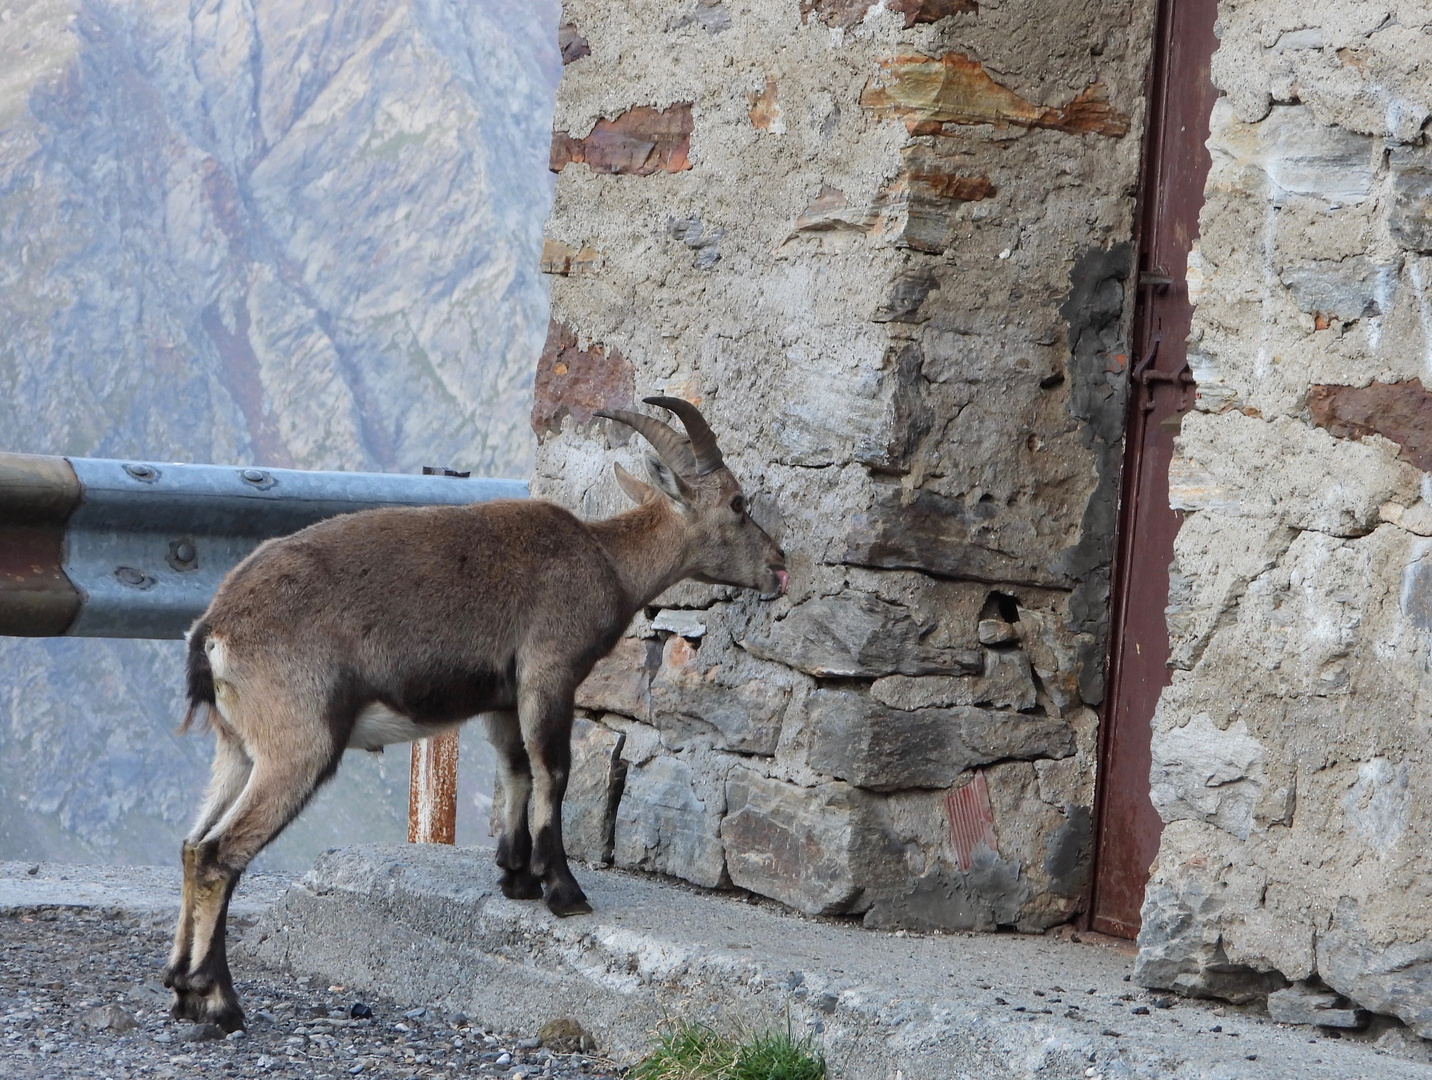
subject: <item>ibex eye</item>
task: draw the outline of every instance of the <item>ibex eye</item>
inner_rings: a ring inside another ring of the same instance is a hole
[[[746,505],[743,495],[737,494],[730,500],[730,506],[733,511],[738,514],[745,513]]]

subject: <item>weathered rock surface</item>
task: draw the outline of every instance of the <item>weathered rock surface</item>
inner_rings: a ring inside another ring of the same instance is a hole
[[[830,677],[948,674],[952,673],[973,674],[983,669],[983,659],[978,650],[933,647],[925,643],[933,627],[918,621],[907,608],[867,594],[856,594],[809,600],[794,607],[784,618],[774,624],[768,638],[745,638],[741,644],[754,655],[783,663],[813,676]]]
[[[899,893],[887,894],[879,890],[872,905],[863,918],[863,924],[873,928],[901,928],[927,932],[940,929],[994,931],[999,925],[1013,925],[1029,895],[1029,883],[1020,879],[1017,867],[1000,860],[993,852],[981,852],[972,868],[964,872],[939,865],[911,882],[901,882]]]
[[[616,810],[613,857],[617,866],[672,874],[711,888],[728,884],[722,840],[717,831],[727,808],[724,780],[718,771],[713,776],[711,755],[699,755],[692,759],[661,756],[628,768],[619,806]]]
[[[1022,711],[1036,707],[1038,696],[1028,655],[1018,650],[987,650],[984,654],[984,671],[981,675],[912,677],[901,675],[891,675],[875,680],[870,687],[870,697],[892,708],[906,710],[963,705],[980,705]]]
[[[1347,1007],[1345,999],[1334,992],[1299,984],[1268,994],[1267,1007],[1270,1018],[1280,1023],[1342,1028],[1360,1028],[1366,1025],[1369,1016],[1365,1010]]]
[[[1328,931],[1319,938],[1317,948],[1319,971],[1327,984],[1366,1009],[1396,1016],[1424,1038],[1432,1038],[1432,941],[1425,937],[1417,940],[1374,939],[1361,919],[1360,905],[1350,897],[1344,897],[1338,904]]]
[[[1067,721],[1048,717],[965,706],[907,711],[885,707],[864,694],[841,690],[816,690],[806,705],[810,737],[808,761],[812,768],[864,788],[885,791],[913,788],[947,788],[969,768],[1005,759],[1060,758],[1074,753],[1074,735]]]
[[[1229,960],[1216,920],[1224,908],[1222,882],[1208,883],[1197,872],[1181,875],[1155,875],[1148,888],[1141,914],[1142,921],[1134,977],[1140,986],[1174,990],[1189,996],[1221,998],[1236,1003],[1251,1002],[1286,985],[1286,979],[1277,971],[1260,971]]]
[[[744,770],[736,770],[727,784],[727,814],[720,826],[732,884],[775,898],[811,915],[864,910],[869,900],[861,901],[867,885],[881,878],[890,862],[873,819],[876,803],[849,785],[834,783],[807,790]]]
[[[1432,254],[1432,173],[1424,166],[1420,168],[1408,168],[1397,172],[1393,192],[1394,205],[1389,220],[1389,230],[1393,239],[1404,248],[1424,254]]]
[[[600,724],[579,717],[574,720],[571,744],[572,756],[567,790],[562,809],[563,839],[568,855],[594,864],[613,862],[614,841],[613,826],[626,775],[626,766],[621,757],[625,736]],[[494,806],[500,805],[500,795],[494,790]]]
[[[601,712],[615,712],[638,719],[649,720],[651,713],[651,679],[660,662],[661,646],[659,642],[634,638],[623,638],[609,655],[599,660],[576,692],[576,705],[580,708]]]

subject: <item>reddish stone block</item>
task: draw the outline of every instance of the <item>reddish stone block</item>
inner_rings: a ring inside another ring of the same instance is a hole
[[[948,125],[1012,125],[1047,128],[1073,133],[1091,133],[1120,138],[1130,130],[1128,117],[1114,109],[1107,99],[1107,89],[1101,82],[1090,85],[1062,108],[1037,105],[995,82],[978,62],[956,51],[937,58],[919,54],[899,55],[881,62],[882,74],[865,87],[860,104],[875,113],[902,119],[912,134],[938,134]]]
[[[770,131],[780,118],[781,112],[778,102],[777,85],[773,78],[768,77],[763,91],[749,95],[749,104],[748,115],[754,127],[762,131]]]
[[[979,6],[976,0],[887,0],[886,7],[890,10],[904,15],[906,29],[922,23],[934,23],[950,15],[966,13],[978,13]]]
[[[690,102],[674,104],[661,111],[649,106],[634,107],[613,120],[601,119],[586,137],[578,139],[565,132],[554,133],[549,162],[550,171],[559,172],[569,164],[586,164],[593,172],[611,174],[651,175],[659,171],[674,173],[690,169],[689,152],[693,122]]]
[[[1371,434],[1381,435],[1401,446],[1400,457],[1420,469],[1432,472],[1432,394],[1417,379],[1388,384],[1374,382],[1364,387],[1340,385],[1315,385],[1308,391],[1307,402],[1312,422],[1337,437],[1360,439]]]
[[[538,437],[560,431],[562,416],[570,415],[580,424],[590,423],[597,409],[631,409],[634,401],[635,381],[633,365],[616,349],[593,345],[584,350],[578,348],[575,332],[552,319],[545,347],[538,360],[531,424]]]

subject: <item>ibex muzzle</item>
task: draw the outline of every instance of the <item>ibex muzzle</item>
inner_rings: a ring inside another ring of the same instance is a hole
[[[680,417],[687,435],[646,414],[621,411],[600,414],[637,429],[655,449],[649,485],[616,466],[617,482],[639,506],[610,519],[585,523],[558,506],[535,500],[373,511],[334,518],[261,546],[228,576],[189,636],[187,723],[203,705],[218,737],[207,800],[182,849],[184,884],[180,917],[165,980],[177,993],[172,1015],[237,1029],[245,1023],[224,955],[225,918],[229,897],[248,863],[294,818],[350,747],[367,749],[422,738],[481,713],[498,756],[505,800],[497,857],[505,896],[545,901],[558,916],[592,910],[568,866],[561,833],[561,806],[568,778],[574,693],[596,662],[613,648],[634,614],[667,588],[685,578],[750,588],[772,598],[787,591],[788,578],[781,549],[749,516],[746,498],[697,408],[682,399],[646,398]]]

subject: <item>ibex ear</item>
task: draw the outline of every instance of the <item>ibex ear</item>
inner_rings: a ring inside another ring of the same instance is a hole
[[[659,497],[659,493],[652,487],[644,483],[633,476],[619,463],[614,463],[614,471],[618,484],[626,495],[638,504],[643,504]]]
[[[652,478],[657,488],[674,501],[683,506],[690,506],[695,500],[695,492],[683,478],[658,457],[648,456],[646,462]]]

